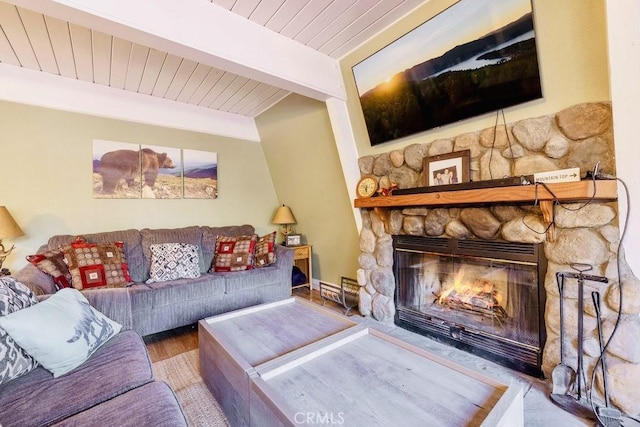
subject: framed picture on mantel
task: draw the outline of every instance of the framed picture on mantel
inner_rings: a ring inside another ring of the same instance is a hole
[[[456,184],[470,181],[470,150],[464,150],[455,152],[433,156],[425,157],[423,161],[424,183],[425,186],[432,186]]]

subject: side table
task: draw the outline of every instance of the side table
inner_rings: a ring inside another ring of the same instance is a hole
[[[294,250],[294,264],[305,274],[307,278],[307,282],[303,284],[298,285],[291,287],[294,289],[307,286],[309,287],[310,297],[312,292],[312,247],[309,245],[303,245],[299,246],[290,247]]]

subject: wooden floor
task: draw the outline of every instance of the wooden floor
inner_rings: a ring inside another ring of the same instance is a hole
[[[160,361],[188,351],[193,350],[198,348],[198,335],[197,324],[195,324],[143,337],[145,342],[152,362]],[[310,296],[308,288],[299,288],[293,290],[292,295],[302,298],[308,299],[322,306],[322,300],[318,290],[314,290]],[[325,308],[344,314],[344,310],[342,306],[331,301],[326,301]],[[359,314],[355,308],[352,312],[354,316],[358,316]]]

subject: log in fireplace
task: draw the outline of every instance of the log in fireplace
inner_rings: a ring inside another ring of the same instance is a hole
[[[395,324],[452,345],[530,375],[542,376],[542,351],[545,341],[544,309],[545,303],[544,277],[547,265],[541,245],[536,244],[470,239],[456,239],[401,235],[393,237],[394,253],[394,273],[396,282],[395,301],[396,307]]]

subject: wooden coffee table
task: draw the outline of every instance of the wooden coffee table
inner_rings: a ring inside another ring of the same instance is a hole
[[[357,324],[353,321],[299,298],[291,298],[282,301],[255,306],[201,320],[199,324],[199,350],[201,375],[207,385],[223,408],[232,426],[249,426],[249,395],[251,379],[256,376],[255,368],[264,363],[284,355]]]
[[[199,325],[200,367],[203,379],[223,408],[232,426],[291,426],[305,424],[339,424],[351,426],[381,426],[396,425],[400,420],[403,426],[445,425],[450,426],[523,426],[523,404],[521,388],[508,386],[371,328],[356,323],[345,317],[298,298],[283,301],[257,306],[202,320]]]

